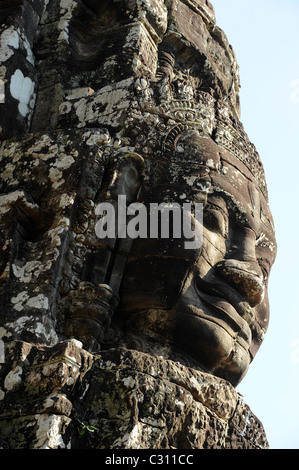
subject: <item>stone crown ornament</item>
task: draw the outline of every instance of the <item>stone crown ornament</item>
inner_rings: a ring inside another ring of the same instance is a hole
[[[181,81],[169,85],[166,80],[161,79],[158,85],[161,96],[158,105],[153,97],[157,83],[138,78],[135,84],[139,100],[139,104],[143,112],[153,114],[160,118],[158,125],[160,132],[167,139],[167,135],[173,126],[180,124],[195,129],[204,136],[209,136],[221,147],[228,151],[244,164],[255,178],[264,197],[268,201],[268,195],[263,165],[255,147],[249,140],[240,121],[232,116],[228,106],[224,101],[217,101],[210,93],[194,89],[191,84]],[[164,153],[165,164],[170,153],[168,148],[167,157]],[[164,142],[164,150],[167,149],[167,141],[166,147]]]

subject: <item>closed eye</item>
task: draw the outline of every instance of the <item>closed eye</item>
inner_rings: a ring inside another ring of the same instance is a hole
[[[224,238],[228,238],[228,217],[222,209],[211,204],[207,204],[204,209],[203,216],[203,221],[206,228],[223,236]]]

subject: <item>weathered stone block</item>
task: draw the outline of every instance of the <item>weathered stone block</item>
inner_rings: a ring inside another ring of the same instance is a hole
[[[66,448],[63,438],[71,421],[69,418],[58,414],[35,414],[35,416],[25,416],[14,419],[5,420],[0,423],[1,432],[1,436],[0,440],[2,448],[7,449],[57,449]]]
[[[88,381],[89,386],[83,398],[78,401],[86,412],[85,419],[96,428],[95,433],[86,435],[81,442],[76,440],[76,446],[111,449],[169,449],[174,448],[189,449],[267,448],[267,441],[261,424],[251,412],[248,406],[241,406],[238,395],[229,383],[205,373],[186,367],[179,363],[162,359],[156,356],[125,349],[118,349],[102,352],[95,361],[94,367],[85,378],[81,385],[83,390]],[[251,419],[244,419],[245,409]]]
[[[6,47],[2,48],[2,65],[0,69],[0,79],[4,89],[5,97],[3,101],[0,105],[0,123],[2,138],[9,138],[14,136],[18,136],[29,130],[36,96],[37,78],[37,74],[33,64],[33,59],[25,55],[21,47],[19,49],[19,38],[18,34],[15,30],[11,29],[3,31],[0,41],[5,42]],[[7,41],[11,41],[13,45],[7,47]],[[7,36],[9,32],[9,39]]]

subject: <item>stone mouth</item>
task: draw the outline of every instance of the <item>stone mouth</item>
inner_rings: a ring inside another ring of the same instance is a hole
[[[245,341],[250,343],[252,338],[251,329],[255,321],[255,315],[253,310],[241,295],[234,289],[229,286],[215,283],[211,285],[198,277],[195,284],[196,292],[199,298],[209,307],[216,311],[219,315],[234,331],[238,331],[239,335],[245,339]]]

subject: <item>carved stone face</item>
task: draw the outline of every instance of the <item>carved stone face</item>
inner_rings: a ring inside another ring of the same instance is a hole
[[[172,159],[151,191],[151,203],[166,200],[176,202],[203,202],[203,242],[201,248],[186,250],[182,239],[151,239],[135,240],[122,285],[120,310],[130,327],[168,342],[185,353],[208,371],[226,379],[236,385],[244,376],[262,341],[268,325],[269,313],[267,282],[270,270],[275,258],[276,246],[272,218],[266,201],[250,171],[234,156],[194,130],[186,130],[173,141]]]

